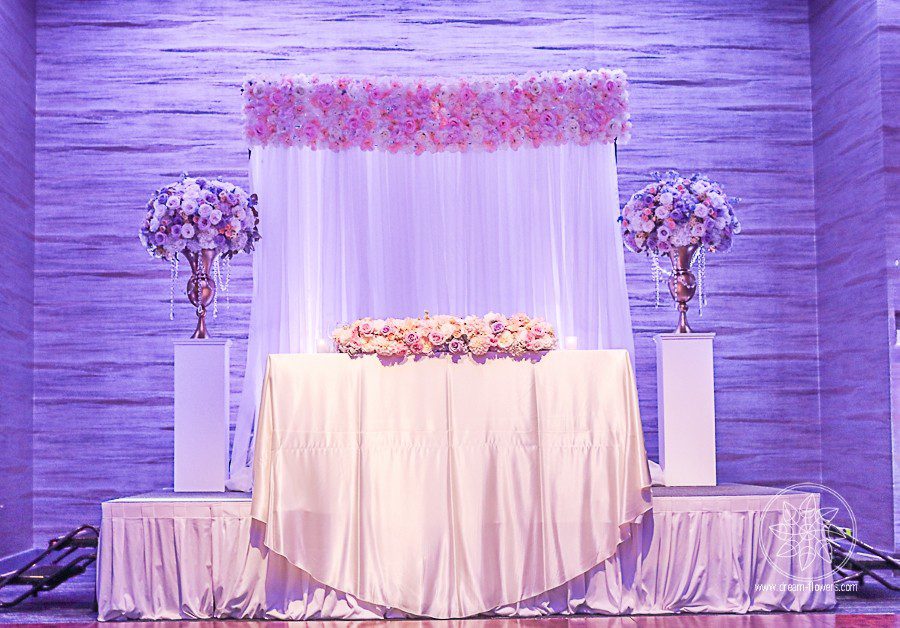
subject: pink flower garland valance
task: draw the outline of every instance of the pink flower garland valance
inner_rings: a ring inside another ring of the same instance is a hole
[[[626,75],[622,70],[601,69],[528,74],[521,76],[422,80],[335,78],[300,75],[275,78],[248,78],[243,85],[245,134],[251,144],[302,146],[340,151],[352,148],[420,153],[427,152],[481,150],[574,143],[584,145],[595,142],[627,141],[631,129]]]

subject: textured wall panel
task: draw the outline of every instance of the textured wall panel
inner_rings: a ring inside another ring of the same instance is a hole
[[[219,173],[246,184],[247,149],[239,134],[239,85],[246,72],[283,72],[435,74],[486,73],[608,65],[624,67],[631,76],[635,133],[632,143],[619,150],[622,198],[645,183],[648,171],[673,167],[704,170],[745,200],[740,211],[747,230],[731,254],[710,260],[711,303],[694,327],[718,332],[716,362],[721,480],[780,484],[819,478],[814,230],[807,8],[806,1],[713,0],[666,5],[648,0],[580,2],[479,2],[459,4],[343,2],[110,2],[77,3],[49,0],[40,4],[38,34],[38,194],[36,396],[38,510],[41,534],[83,520],[97,520],[99,500],[170,484],[172,448],[172,339],[189,334],[191,311],[180,301],[176,323],[168,322],[168,269],[139,249],[136,231],[147,192],[182,171]],[[674,311],[654,308],[648,261],[628,254],[628,277],[636,335],[638,379],[649,450],[656,453],[655,369],[652,333],[673,328]],[[231,310],[212,325],[213,332],[235,338],[232,391],[239,392],[249,306],[250,259],[237,259]]]
[[[877,5],[875,0],[839,0],[812,3],[810,17],[815,177],[817,222],[823,482],[847,498],[857,517],[863,539],[885,547],[893,543],[893,484],[891,430],[890,354],[892,321],[889,314],[886,235],[890,214],[887,209],[883,107]],[[860,223],[874,227],[861,229]]]
[[[34,2],[12,0],[0,3],[0,81],[4,94],[0,114],[0,172],[4,178],[0,190],[0,322],[0,362],[3,366],[3,376],[0,385],[0,557],[32,547],[32,433],[33,355],[34,191],[35,19]]]
[[[894,473],[894,548],[900,547],[900,343],[896,343],[897,321],[900,316],[900,0],[878,0],[878,32],[880,55],[884,140],[884,173],[887,199],[885,207],[885,214],[890,222],[887,241],[887,258],[889,278],[889,309],[892,314],[893,327],[891,337],[895,339],[895,346],[892,351],[892,421]]]

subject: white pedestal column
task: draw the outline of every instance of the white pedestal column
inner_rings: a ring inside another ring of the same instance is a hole
[[[175,357],[174,430],[175,439],[174,456],[174,491],[179,492],[221,492],[225,490],[229,437],[230,389],[230,339],[180,339],[174,342]]]
[[[660,463],[667,486],[716,486],[716,463],[713,349],[714,333],[694,333],[688,334],[666,333],[655,335],[657,359],[658,409],[658,431]]]

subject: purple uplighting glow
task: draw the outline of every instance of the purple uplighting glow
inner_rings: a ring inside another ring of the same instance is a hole
[[[173,485],[174,340],[188,337],[197,319],[183,291],[191,271],[148,258],[147,250],[167,260],[190,245],[251,253],[234,257],[208,321],[214,337],[231,339],[229,374],[232,440],[248,362],[255,240],[267,238],[265,198],[256,205],[247,148],[314,149],[413,159],[590,146],[607,149],[621,208],[659,172],[703,173],[723,189],[719,221],[707,214],[713,202],[660,203],[655,191],[635,198],[625,210],[626,242],[635,250],[656,246],[664,269],[672,269],[665,254],[683,240],[730,251],[704,257],[702,316],[691,302],[693,330],[715,332],[715,466],[719,482],[778,488],[801,482],[816,482],[837,491],[853,507],[860,536],[877,547],[900,548],[900,277],[900,44],[900,7],[884,0],[689,0],[678,3],[638,0],[439,3],[216,0],[209,2],[0,0],[0,82],[3,86],[0,210],[0,357],[5,368],[0,418],[0,561],[83,524],[100,524],[100,502]],[[633,366],[646,454],[659,460],[656,333],[671,331],[678,314],[646,256],[625,251],[624,266],[633,335]],[[336,200],[317,240],[352,249],[371,232],[417,237],[426,252],[456,240],[461,224],[442,221],[440,199],[417,205],[396,182],[387,198],[403,200],[433,235],[386,212],[383,225],[367,207],[340,215],[371,159],[355,170],[329,164]],[[433,344],[455,355],[487,353],[489,340],[436,331],[432,323],[394,327],[395,317],[421,316],[414,289],[394,291],[408,312],[345,312],[347,320],[328,320],[330,330],[369,314],[388,328],[336,338],[353,353],[430,353]],[[388,245],[342,270],[346,289],[379,304],[374,276],[411,283],[415,264]],[[597,294],[611,282],[597,251],[580,248],[569,258],[578,323],[596,318]],[[185,174],[211,174],[240,187],[222,215],[218,201],[171,200],[161,187]],[[561,202],[569,185],[598,186],[599,175],[562,169],[532,205],[522,203],[521,232],[553,230],[528,213]],[[568,335],[585,350],[597,337],[567,328],[545,311],[525,313],[560,333],[552,344],[527,326],[513,353],[556,348]],[[595,215],[584,211],[559,229],[593,234]],[[473,171],[462,169],[450,202],[466,203]],[[495,264],[507,274],[532,272],[512,254]],[[290,179],[294,197],[313,207],[313,187]],[[300,256],[283,258],[286,277],[306,271]],[[408,189],[431,186],[430,172],[410,174]],[[514,316],[511,297],[494,309]],[[312,223],[285,223],[277,229],[309,229]],[[285,299],[284,312],[310,305]],[[396,265],[372,272],[372,259]],[[485,316],[486,311],[432,313]]]

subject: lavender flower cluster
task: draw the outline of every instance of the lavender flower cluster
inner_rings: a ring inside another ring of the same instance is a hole
[[[695,245],[705,247],[709,252],[726,251],[731,248],[734,235],[740,233],[741,226],[734,212],[735,199],[727,196],[721,185],[700,174],[687,178],[674,171],[670,171],[633,195],[623,208],[620,219],[626,246],[632,251],[662,254],[679,247]]]
[[[182,251],[198,252],[202,249],[214,249],[226,259],[240,252],[252,252],[256,241],[260,239],[258,228],[257,196],[253,194],[248,195],[242,188],[218,179],[194,178],[183,174],[182,179],[154,192],[147,204],[147,212],[139,232],[141,242],[151,255],[172,261]]]

